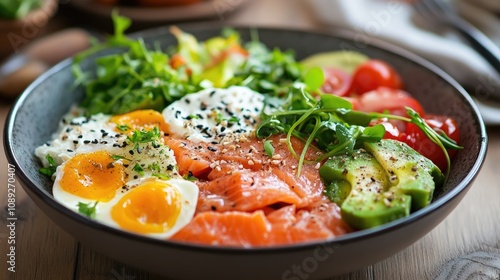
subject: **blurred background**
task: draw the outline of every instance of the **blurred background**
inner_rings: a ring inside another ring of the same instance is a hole
[[[466,87],[469,92],[475,96],[488,123],[500,123],[500,113],[496,112],[500,98],[500,82],[499,65],[494,65],[470,42],[458,25],[446,20],[456,16],[488,40],[496,50],[498,64],[500,37],[500,0],[473,0],[437,1],[446,5],[447,11],[438,7],[419,5],[419,2],[436,2],[409,0],[360,0],[356,1],[336,0],[311,0],[307,1],[293,0],[153,0],[0,0],[0,101],[11,102],[35,78],[57,62],[87,48],[94,42],[105,39],[106,34],[113,33],[110,15],[114,8],[134,21],[127,33],[153,27],[171,24],[210,24],[230,25],[234,24],[308,29],[326,32],[346,29],[355,33],[360,45],[369,43],[369,39],[374,37],[402,47],[426,58],[442,68]]]

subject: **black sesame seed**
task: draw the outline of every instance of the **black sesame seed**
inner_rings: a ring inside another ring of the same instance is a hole
[[[73,140],[74,145],[75,144],[78,144],[80,142],[77,140]]]
[[[209,146],[206,148],[210,151],[215,152],[218,150],[216,148]]]
[[[186,104],[190,104],[190,100],[186,98],[185,101]]]
[[[226,127],[222,126],[224,127],[221,127],[220,131],[223,132],[226,130]]]
[[[138,175],[134,175],[134,179],[138,179]]]
[[[80,139],[83,138],[83,135],[79,135],[80,136],[76,137]]]
[[[212,211],[216,211],[217,207],[216,209],[216,206],[212,205],[211,208]]]
[[[94,139],[92,142],[92,144],[98,144],[99,143],[97,139]]]
[[[175,118],[178,118],[181,113],[180,111],[176,111],[175,114]]]
[[[134,151],[133,150],[129,150],[129,154],[132,155],[134,155]]]
[[[67,149],[67,152],[73,152],[73,150],[69,149]]]
[[[210,92],[209,96],[211,97],[217,92],[214,90]]]
[[[226,107],[225,109],[224,107],[224,111],[231,116],[232,116],[235,114],[232,112]]]
[[[92,141],[89,140],[84,140],[84,144],[88,144]]]

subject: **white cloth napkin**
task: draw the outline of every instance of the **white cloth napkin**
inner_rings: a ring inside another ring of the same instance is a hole
[[[311,4],[322,22],[328,25],[340,27],[354,31],[360,35],[372,36],[394,44],[409,50],[427,59],[443,69],[460,83],[468,88],[473,90],[480,89],[484,91],[482,97],[475,99],[486,122],[490,124],[500,124],[500,104],[487,104],[489,91],[500,91],[500,76],[486,60],[476,52],[451,29],[441,26],[432,25],[427,22],[414,11],[411,5],[403,1],[387,0],[310,0]],[[476,26],[498,45],[500,45],[500,0],[458,0],[451,2],[464,18]]]

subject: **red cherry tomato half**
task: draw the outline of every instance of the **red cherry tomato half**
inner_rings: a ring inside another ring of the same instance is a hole
[[[352,82],[352,86],[351,91],[359,94],[363,94],[370,91],[374,90],[380,87],[385,87],[395,89],[402,89],[402,81],[400,77],[394,69],[386,63],[382,61],[373,59],[366,62],[357,67],[353,75]]]
[[[441,148],[434,143],[413,123],[408,123],[406,127],[405,136],[403,141],[418,152],[431,160],[442,170],[446,170],[447,164],[445,155]],[[459,129],[455,120],[449,117],[431,115],[427,115],[425,120],[428,125],[434,129],[445,133],[453,140],[458,143],[459,141]],[[447,150],[451,159],[457,150]]]
[[[366,93],[359,97],[358,110],[366,112],[382,112],[389,111],[389,113],[399,115],[406,116],[406,112],[405,107],[409,107],[413,109],[423,117],[425,113],[420,103],[405,91],[382,87]]]
[[[328,93],[333,94],[339,96],[346,96],[349,92],[351,85],[352,77],[345,72],[339,69],[333,68],[325,68],[323,69],[325,80],[320,90],[324,93]]]
[[[385,133],[383,137],[385,139],[391,139],[395,140],[402,141],[406,138],[406,134],[400,131],[399,127],[398,129],[399,124],[398,122],[397,125],[390,121],[384,118],[385,119],[379,119],[371,122],[369,126],[373,126],[378,124],[382,124],[385,128]]]

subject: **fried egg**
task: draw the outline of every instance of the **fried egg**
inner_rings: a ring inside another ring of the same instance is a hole
[[[178,174],[176,161],[173,152],[163,141],[163,134],[168,128],[160,113],[148,109],[117,116],[96,115],[89,118],[77,117],[69,121],[63,121],[63,125],[55,139],[36,149],[36,155],[44,160],[47,154],[51,155],[59,165],[54,175],[53,194],[57,201],[76,212],[81,212],[80,207],[93,208],[92,216],[95,220],[114,227],[137,233],[159,238],[168,238],[188,223],[194,214],[198,197],[198,187],[193,183],[184,179]]]
[[[189,94],[174,102],[164,109],[162,113],[165,120],[169,125],[169,130],[174,135],[195,142],[215,142],[220,143],[224,141],[231,141],[236,140],[243,136],[247,137],[254,133],[260,120],[260,116],[264,105],[264,95],[256,92],[246,87],[238,86],[233,86],[226,89],[206,89],[196,93]]]

